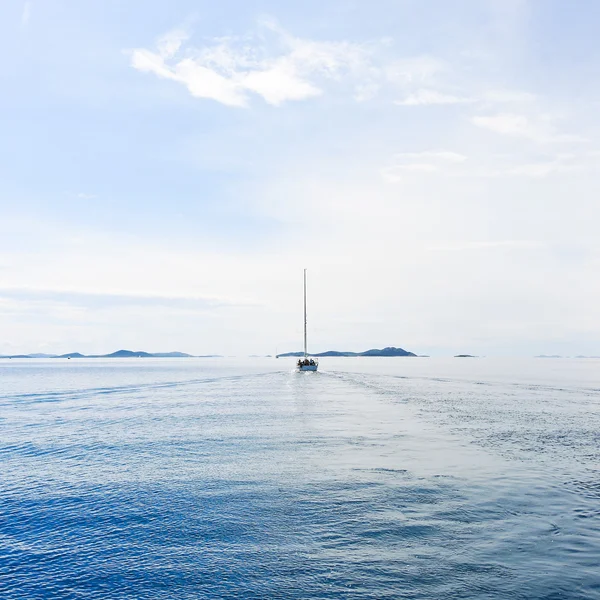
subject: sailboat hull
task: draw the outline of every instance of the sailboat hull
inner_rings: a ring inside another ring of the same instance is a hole
[[[317,371],[318,367],[317,365],[301,365],[303,366],[299,366],[298,369],[300,371]]]

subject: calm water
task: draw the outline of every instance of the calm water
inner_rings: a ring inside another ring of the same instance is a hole
[[[600,598],[600,360],[377,359],[323,359],[320,373],[292,373],[293,359],[169,359],[0,361],[0,597],[5,600],[46,598],[191,599],[216,598],[265,599],[358,598]]]

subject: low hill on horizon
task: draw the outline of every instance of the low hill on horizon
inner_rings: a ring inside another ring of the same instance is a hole
[[[391,347],[387,347],[382,349],[372,349],[362,352],[334,351],[329,351],[318,353],[309,353],[309,356],[318,357],[357,357],[361,356],[384,357],[416,357],[417,355],[401,348]],[[275,357],[299,357],[304,356],[304,352],[291,352],[279,354]]]
[[[85,355],[78,352],[67,353],[59,355],[53,354],[44,354],[38,353],[10,355],[0,355],[0,359],[5,359],[30,358],[34,359],[41,358],[62,358],[66,359],[77,358],[187,358],[196,356],[181,352],[168,352],[150,353],[142,351],[119,350],[110,354],[98,355]],[[217,357],[220,355],[206,355],[202,357]]]

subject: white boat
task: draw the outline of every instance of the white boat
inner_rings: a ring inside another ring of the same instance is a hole
[[[318,367],[318,360],[315,359],[309,356],[307,350],[307,309],[306,278],[306,269],[304,269],[304,356],[298,360],[297,365],[298,371],[317,371]]]

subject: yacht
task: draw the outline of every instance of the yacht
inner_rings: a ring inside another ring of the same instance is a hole
[[[315,359],[309,356],[307,350],[307,303],[306,280],[306,269],[304,269],[304,356],[298,360],[297,365],[298,371],[317,371],[318,367],[318,360]]]

